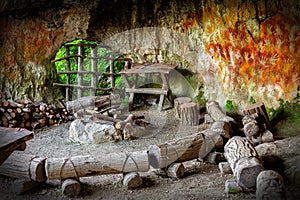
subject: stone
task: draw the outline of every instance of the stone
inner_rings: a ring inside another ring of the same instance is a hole
[[[226,180],[225,183],[225,190],[224,192],[229,194],[233,194],[237,193],[242,192],[242,189],[235,180]]]
[[[83,144],[94,143],[92,144],[97,144],[106,142],[111,141],[112,137],[112,136],[115,132],[116,131],[113,125],[102,123],[99,121],[92,121],[88,122],[83,119],[75,119],[71,124],[69,130],[69,139],[73,142],[78,142]]]

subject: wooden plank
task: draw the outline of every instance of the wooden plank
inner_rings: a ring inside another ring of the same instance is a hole
[[[70,87],[84,89],[91,89],[91,88],[96,90],[107,91],[113,90],[113,88],[97,88],[93,87],[93,88],[90,86],[81,86],[77,85],[67,84],[53,83],[54,87],[55,86]]]
[[[0,158],[0,165],[6,160],[8,156],[22,144],[26,141],[32,139],[33,137],[33,132],[29,131],[25,129],[15,128],[8,128],[0,127],[0,153],[1,151]]]
[[[91,83],[90,96],[92,96],[96,95],[96,90],[93,88],[97,88],[98,83],[97,78],[98,71],[97,67],[98,65],[98,61],[97,59],[93,59],[92,62],[92,70],[91,68],[92,72]],[[91,48],[91,54],[92,56],[96,56],[97,54],[98,49],[96,46],[95,48]],[[100,73],[101,75],[99,76],[102,76],[102,73]]]
[[[167,95],[168,90],[161,89],[157,88],[126,88],[125,92],[126,91],[128,93],[137,93],[152,94],[157,94],[162,95],[160,94]]]
[[[77,98],[79,98],[83,96],[84,88],[80,87],[83,86],[83,78],[82,74],[79,73],[78,76],[78,86],[81,86],[77,88]],[[78,57],[78,72],[84,71],[84,64],[83,57]],[[84,56],[84,48],[83,46],[79,46],[78,49],[78,54],[82,56]]]
[[[173,69],[174,71],[175,66],[164,65],[160,64],[151,64],[153,65],[148,65],[136,66],[131,69],[121,71],[120,73],[131,74],[144,74],[151,73],[149,74],[158,73],[162,73],[169,74]]]

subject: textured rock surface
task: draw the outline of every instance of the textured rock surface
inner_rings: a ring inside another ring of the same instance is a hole
[[[12,98],[24,98],[29,97],[36,100],[51,98],[60,95],[52,85],[56,77],[54,64],[50,62],[61,45],[68,41],[76,39],[87,39],[96,41],[103,44],[109,45],[111,50],[125,54],[136,62],[151,62],[172,63],[197,73],[197,82],[205,84],[205,97],[210,100],[214,99],[224,105],[227,99],[232,99],[235,105],[244,105],[248,103],[251,97],[257,101],[263,101],[267,107],[276,107],[278,98],[289,100],[297,96],[297,88],[300,83],[299,57],[300,53],[299,22],[299,0],[285,1],[281,0],[271,1],[266,0],[258,1],[231,0],[227,1],[184,1],[174,0],[168,1],[156,0],[151,2],[130,0],[120,1],[99,0],[87,1],[54,0],[50,3],[46,1],[5,0],[0,2],[0,24],[2,31],[0,35],[0,91]]]

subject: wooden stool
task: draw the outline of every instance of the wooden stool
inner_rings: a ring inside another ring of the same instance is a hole
[[[180,112],[181,122],[184,126],[185,125],[195,126],[199,124],[199,118],[198,107],[196,103],[192,102],[188,103],[185,103],[180,105]]]

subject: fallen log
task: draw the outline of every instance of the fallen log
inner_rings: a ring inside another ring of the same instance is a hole
[[[242,187],[244,191],[251,191],[255,189],[256,185],[256,178],[263,169],[262,163],[255,149],[249,142],[246,138],[238,137],[240,136],[235,136],[228,141],[224,147],[224,155],[228,162],[229,162],[234,175],[236,178],[238,185]]]
[[[45,162],[46,158],[41,158],[36,156],[18,153],[13,153],[13,154],[9,156],[5,162],[0,166],[0,174],[3,175],[14,178],[22,178],[39,182],[44,182],[48,179],[47,178],[45,170]]]
[[[278,172],[271,170],[263,170],[257,177],[256,195],[256,199],[258,200],[269,199],[275,199],[273,200],[280,199],[286,199],[285,190],[285,186],[284,181],[282,177]]]
[[[218,133],[224,137],[228,139],[231,137],[230,134],[231,130],[230,123],[219,121],[214,121],[216,122],[212,122],[210,129]]]
[[[111,94],[113,95],[97,96],[92,96],[82,97],[78,99],[71,101],[66,102],[66,106],[68,111],[72,113],[76,111],[80,110],[84,108],[91,107],[99,107],[103,104],[108,104],[108,106],[115,105],[120,103],[120,96],[116,94]]]
[[[199,152],[205,156],[214,148],[218,148],[223,146],[223,140],[221,143],[220,140],[213,141],[210,136],[206,136],[211,132],[211,130],[205,130],[205,131],[181,138],[175,141],[167,142],[162,144],[156,145],[150,145],[148,152],[149,160],[149,164],[155,169],[162,168],[166,167],[175,162],[182,162],[194,159],[199,158]]]
[[[114,174],[130,172],[134,171],[145,172],[149,170],[148,155],[146,151],[138,151],[140,152],[116,153],[112,153],[101,157],[88,155],[86,156],[77,156],[66,158],[47,158],[45,166],[46,170],[46,174],[49,179],[59,179],[76,178],[88,176],[92,176],[108,174]]]

